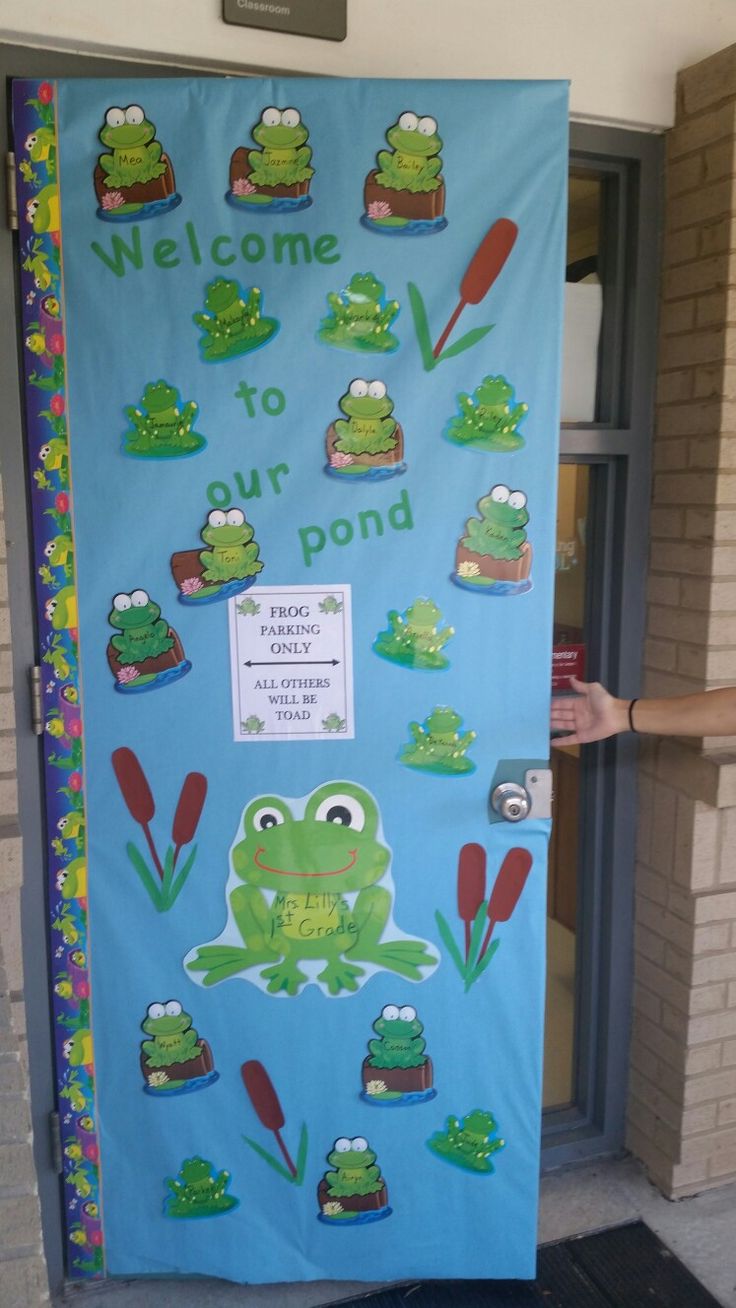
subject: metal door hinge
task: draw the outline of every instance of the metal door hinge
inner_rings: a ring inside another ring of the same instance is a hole
[[[44,729],[44,712],[41,670],[40,666],[35,665],[30,670],[31,716],[31,722],[33,733],[38,736],[42,736]]]
[[[52,1163],[53,1168],[56,1174],[61,1175],[63,1172],[63,1154],[62,1149],[59,1112],[55,1111],[49,1112],[49,1123]]]
[[[6,152],[6,205],[7,209],[6,220],[8,229],[12,231],[18,230],[18,211],[15,160],[14,152]]]

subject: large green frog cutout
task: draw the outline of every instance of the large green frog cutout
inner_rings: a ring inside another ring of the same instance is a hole
[[[390,329],[399,312],[400,305],[397,300],[386,301],[384,284],[370,273],[354,273],[344,290],[337,293],[328,292],[327,299],[330,311],[320,324],[318,340],[338,348],[366,352],[392,352],[398,348],[399,342]]]
[[[229,921],[220,939],[193,949],[184,960],[187,970],[209,987],[233,976],[243,976],[271,994],[298,995],[305,984],[315,982],[330,996],[356,991],[376,971],[385,970],[417,982],[438,962],[423,940],[408,937],[392,923],[392,890],[378,883],[387,875],[391,850],[383,843],[378,804],[366,790],[350,781],[332,781],[311,792],[303,806],[275,795],[258,796],[247,805],[242,818],[242,834],[231,848],[231,880],[241,882],[229,889]]]
[[[244,292],[236,280],[216,278],[207,285],[205,297],[206,312],[194,312],[193,320],[203,333],[199,342],[201,357],[206,362],[215,362],[240,356],[264,346],[279,330],[279,320],[261,315],[262,291],[255,286]]]

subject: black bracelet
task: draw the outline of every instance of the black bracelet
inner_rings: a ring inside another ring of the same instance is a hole
[[[635,705],[639,702],[637,697],[630,701],[628,708],[628,716],[629,728],[631,732],[638,734],[633,722],[633,710]]]

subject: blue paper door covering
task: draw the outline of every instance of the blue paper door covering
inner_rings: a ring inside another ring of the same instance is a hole
[[[51,941],[69,1269],[72,1276],[204,1274],[251,1282],[346,1279],[533,1277],[535,1264],[548,821],[488,825],[488,792],[499,760],[546,757],[567,134],[564,83],[243,79],[15,82],[27,427],[44,697]]]

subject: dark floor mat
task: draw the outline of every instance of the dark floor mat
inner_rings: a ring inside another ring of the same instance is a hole
[[[635,1222],[541,1248],[539,1252],[538,1275],[534,1283],[514,1281],[436,1281],[414,1282],[332,1304],[332,1308],[720,1308],[716,1300],[643,1222]]]

